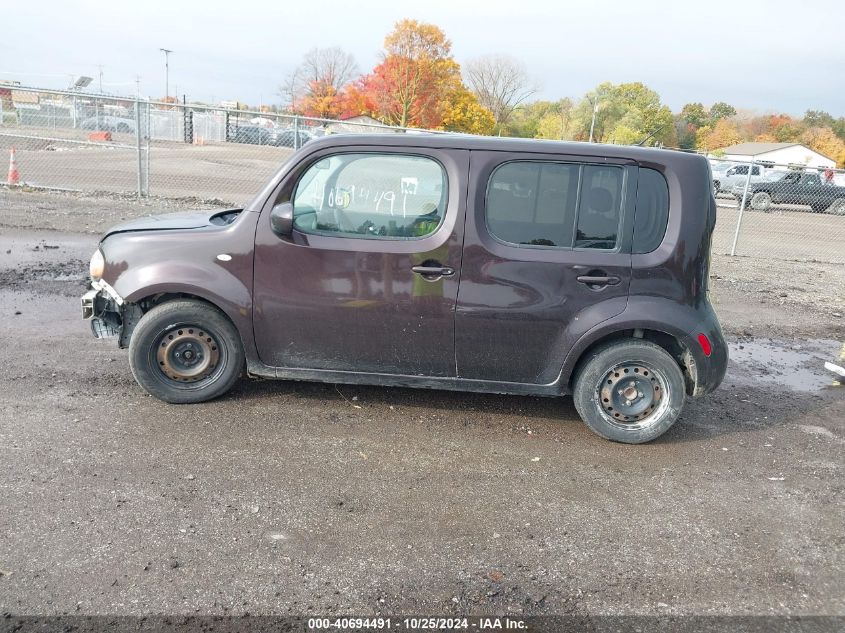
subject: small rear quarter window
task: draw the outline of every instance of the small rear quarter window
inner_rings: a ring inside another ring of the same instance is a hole
[[[639,172],[633,238],[633,253],[638,254],[647,253],[653,251],[661,244],[668,224],[669,206],[669,194],[667,181],[661,173],[653,169],[640,167]]]

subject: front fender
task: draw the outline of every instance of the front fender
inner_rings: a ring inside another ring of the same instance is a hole
[[[105,238],[101,245],[105,261],[103,278],[127,304],[137,304],[143,300],[164,294],[182,294],[194,296],[213,304],[228,316],[239,332],[247,355],[254,351],[254,342],[252,334],[252,281],[254,220],[251,225],[238,221],[235,225],[222,229],[171,231],[153,231],[116,234]]]

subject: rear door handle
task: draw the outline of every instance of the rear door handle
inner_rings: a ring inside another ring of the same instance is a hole
[[[456,271],[452,268],[443,266],[434,266],[418,265],[411,268],[412,272],[422,275],[424,277],[449,277],[454,275]]]
[[[576,277],[576,280],[581,283],[592,286],[597,286],[616,285],[620,283],[621,279],[617,276],[601,276],[581,275]]]

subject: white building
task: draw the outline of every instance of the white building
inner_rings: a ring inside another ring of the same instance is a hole
[[[723,148],[724,159],[737,162],[764,161],[782,165],[797,165],[819,168],[835,168],[836,164],[834,160],[801,144],[795,143],[783,143],[749,142]]]

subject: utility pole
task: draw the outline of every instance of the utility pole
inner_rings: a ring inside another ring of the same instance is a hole
[[[102,64],[98,64],[97,66],[99,71],[99,93],[103,95],[103,70],[104,66]]]
[[[140,98],[141,94],[141,77],[142,76],[138,75],[136,77],[137,97]]]
[[[164,48],[160,48],[160,51],[164,53],[165,57],[165,75],[166,79],[165,84],[166,84],[165,95],[165,102],[169,96],[169,54],[173,52],[173,50]]]
[[[595,100],[590,99],[593,106],[592,118],[591,123],[589,137],[589,142],[593,143],[594,128],[597,114],[598,110],[598,96],[596,96]]]

